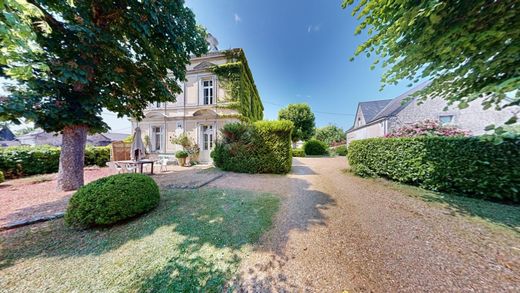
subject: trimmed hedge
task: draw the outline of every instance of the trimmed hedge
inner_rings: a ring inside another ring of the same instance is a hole
[[[51,173],[54,173],[58,171],[59,164],[60,148],[48,146],[39,146],[35,147],[25,146],[0,148],[0,170],[3,171],[6,178],[16,178],[26,176]],[[87,147],[85,151],[85,166],[92,166],[96,165],[102,167],[110,160],[110,147]]]
[[[76,227],[84,228],[96,226],[107,226],[149,211],[159,204],[160,196],[159,188],[153,179],[143,174],[119,174],[102,178],[88,184],[80,188],[71,198],[65,214],[65,221],[68,225]]]
[[[294,126],[291,121],[259,121],[252,124],[236,123],[230,123],[225,125],[221,131],[222,137],[221,141],[217,143],[214,150],[211,155],[216,166],[224,170],[245,173],[265,173],[284,174],[290,172],[292,165],[292,153],[291,134]]]
[[[305,157],[305,153],[303,149],[299,148],[295,148],[297,149],[292,149],[292,156],[295,157]]]
[[[401,182],[417,185],[427,189],[461,194],[473,197],[512,202],[520,202],[520,143],[508,141],[498,145],[477,138],[461,137],[419,137],[415,138],[378,138],[354,141],[349,146],[348,157],[349,163],[355,173],[364,176],[376,175],[392,179]]]
[[[339,156],[346,156],[348,152],[347,147],[348,146],[343,145],[341,145],[335,148],[334,149],[335,154]]]
[[[306,155],[328,155],[328,145],[325,143],[321,141],[313,139],[306,141],[303,146],[304,151]]]

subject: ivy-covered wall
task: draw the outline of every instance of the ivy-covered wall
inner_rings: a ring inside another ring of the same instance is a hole
[[[263,112],[264,108],[262,103],[245,55],[242,49],[234,49],[226,52],[229,63],[213,67],[212,70],[219,78],[220,86],[226,89],[227,94],[224,101],[226,105],[220,107],[231,109],[235,109],[240,113],[242,120],[247,120],[253,122],[263,119]]]

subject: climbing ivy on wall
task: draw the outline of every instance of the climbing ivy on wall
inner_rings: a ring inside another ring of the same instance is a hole
[[[231,109],[236,109],[243,116],[244,120],[248,120],[252,122],[263,119],[263,106],[260,97],[243,51],[242,49],[234,49],[226,52],[229,62],[225,64],[214,66],[211,70],[219,77],[220,86],[226,89],[227,94],[226,105],[220,107]]]

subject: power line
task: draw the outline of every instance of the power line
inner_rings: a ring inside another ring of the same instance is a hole
[[[329,115],[333,115],[348,116],[355,116],[355,114],[343,113],[331,112],[317,111],[313,111],[313,113]],[[264,103],[273,105],[281,107],[285,107],[286,106],[282,105],[266,101],[264,101]]]

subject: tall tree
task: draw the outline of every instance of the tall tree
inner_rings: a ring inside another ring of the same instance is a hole
[[[423,1],[407,0],[401,1],[381,0],[364,0],[360,1],[344,0],[343,7],[354,6],[352,14],[361,20],[354,33],[366,32],[369,38],[356,49],[355,56],[365,53],[368,58],[373,52],[381,57],[374,61],[373,67],[382,60],[382,65],[386,70],[382,78],[383,85],[394,84],[406,78],[416,84],[420,79],[429,78],[433,80],[431,84],[416,95],[441,97],[447,100],[449,104],[457,104],[461,108],[467,107],[468,103],[480,97],[485,97],[483,103],[485,108],[494,107],[498,109],[520,104],[520,17],[520,6],[517,0],[490,1],[486,0],[433,0]],[[517,119],[513,117],[508,123],[514,123]]]
[[[330,145],[334,143],[342,142],[346,141],[346,135],[345,131],[341,128],[335,125],[329,125],[319,128],[316,129],[315,134],[316,139],[324,142]]]
[[[143,111],[150,102],[174,101],[176,93],[180,92],[179,82],[185,79],[186,67],[192,54],[199,55],[207,51],[204,30],[196,25],[194,14],[184,4],[183,0],[159,0],[155,1],[139,0],[112,1],[104,0],[68,1],[56,0],[2,0],[4,7],[3,23],[14,23],[5,30],[0,30],[0,39],[6,39],[14,28],[24,29],[28,27],[24,19],[12,22],[5,13],[15,14],[19,11],[34,11],[27,17],[31,19],[30,32],[19,41],[23,53],[13,54],[19,60],[15,62],[0,62],[1,75],[17,81],[9,90],[11,94],[0,103],[0,119],[18,122],[21,117],[50,132],[62,132],[63,138],[57,187],[62,190],[73,190],[83,185],[83,159],[87,133],[106,131],[110,127],[100,118],[103,107],[121,116],[130,116],[139,119],[143,118]],[[36,48],[25,55],[23,47]],[[2,50],[0,61],[6,58]],[[49,30],[41,29],[43,22]],[[32,64],[45,64],[41,66],[27,66]],[[19,73],[18,67],[26,68]]]
[[[293,142],[296,142],[300,140],[307,140],[311,138],[314,134],[315,126],[315,117],[309,105],[305,103],[300,104],[289,104],[287,108],[280,109],[278,116],[280,120],[288,120],[293,122],[294,126],[292,137]]]

